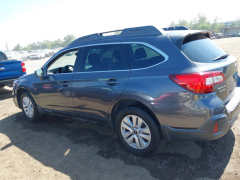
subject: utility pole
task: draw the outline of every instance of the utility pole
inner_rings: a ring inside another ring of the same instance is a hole
[[[7,41],[5,44],[7,52],[9,51]]]

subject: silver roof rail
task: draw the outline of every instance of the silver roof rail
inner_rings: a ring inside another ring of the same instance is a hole
[[[183,26],[177,26],[173,27],[161,28],[165,31],[169,31],[178,30],[189,30],[187,27]]]
[[[80,43],[92,41],[101,40],[111,38],[131,37],[136,36],[155,36],[162,35],[162,34],[156,27],[152,26],[143,26],[141,27],[128,28],[121,30],[109,31],[107,32],[97,33],[90,35],[84,36],[77,39],[70,44],[69,45],[79,44]],[[104,36],[104,34],[116,32],[120,32],[119,31],[122,33],[108,36]]]

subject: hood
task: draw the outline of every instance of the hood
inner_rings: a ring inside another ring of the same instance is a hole
[[[34,73],[30,73],[32,74],[28,74],[20,77],[17,79],[20,80],[34,76],[36,75]]]

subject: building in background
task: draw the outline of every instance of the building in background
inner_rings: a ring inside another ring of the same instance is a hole
[[[240,20],[235,20],[237,21],[232,21],[222,22],[226,25],[225,26],[223,29],[223,36],[226,37],[234,37],[239,36],[240,30]],[[233,27],[232,24],[235,24]]]
[[[223,36],[226,37],[235,37],[239,36],[240,30],[240,26],[236,26],[238,27],[224,27],[223,30]]]

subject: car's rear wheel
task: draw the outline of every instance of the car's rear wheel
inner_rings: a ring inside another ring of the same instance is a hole
[[[153,119],[148,113],[143,110],[136,107],[128,107],[123,109],[118,113],[118,114],[116,118],[116,123],[115,127],[119,138],[124,146],[131,152],[134,154],[142,156],[152,154],[157,151],[159,147],[163,145],[162,134],[160,129]]]
[[[33,122],[39,120],[40,116],[39,117],[39,113],[37,109],[37,106],[34,100],[30,94],[28,92],[24,91],[21,95],[20,100],[22,111],[24,115],[26,120]]]

